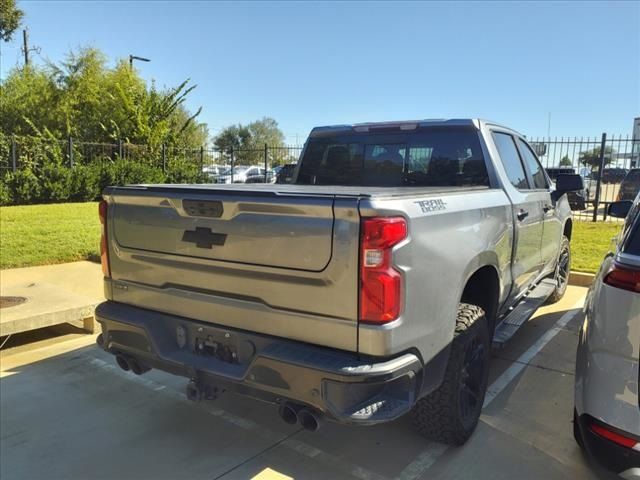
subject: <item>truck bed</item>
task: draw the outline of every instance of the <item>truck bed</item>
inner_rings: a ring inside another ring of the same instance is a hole
[[[153,185],[132,185],[121,187],[110,187],[105,191],[106,195],[114,191],[141,190],[152,192],[192,193],[196,192],[206,194],[218,192],[227,195],[245,195],[249,193],[255,195],[282,196],[286,195],[323,196],[331,196],[363,198],[416,197],[420,198],[431,195],[457,193],[468,191],[477,191],[486,190],[490,187],[461,187],[398,187],[366,186],[336,186],[314,185],[274,184],[195,184],[191,185],[177,184],[155,184]]]

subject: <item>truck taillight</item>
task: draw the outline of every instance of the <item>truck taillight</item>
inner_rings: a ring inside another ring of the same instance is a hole
[[[99,216],[102,228],[101,232],[100,247],[101,264],[104,277],[110,277],[110,271],[108,254],[107,231],[107,217],[108,203],[103,200],[99,202]]]
[[[608,285],[618,288],[634,292],[640,292],[640,270],[623,265],[618,263],[614,263],[610,270],[604,277],[603,282]]]
[[[407,224],[405,219],[401,217],[374,217],[363,219],[361,225],[360,264],[360,311],[359,318],[361,322],[377,324],[387,323],[398,318],[401,310],[403,277],[400,272],[392,266],[392,248],[407,237]]]

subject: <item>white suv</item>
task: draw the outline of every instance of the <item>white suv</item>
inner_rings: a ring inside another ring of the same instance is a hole
[[[638,390],[639,374],[640,337],[640,209],[639,196],[633,201],[614,202],[609,207],[609,215],[616,217],[627,217],[624,226],[617,239],[615,251],[606,256],[588,294],[585,306],[585,319],[581,331],[577,354],[575,394],[574,433],[576,440],[588,455],[596,459],[606,467],[627,479],[640,479],[640,410]]]

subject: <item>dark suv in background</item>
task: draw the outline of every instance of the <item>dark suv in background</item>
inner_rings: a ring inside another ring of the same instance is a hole
[[[276,183],[280,184],[293,183],[293,177],[297,164],[293,163],[291,164],[287,164],[281,167],[277,174]]]
[[[583,183],[584,187],[582,191],[574,192],[568,192],[567,194],[568,200],[571,210],[585,210],[590,194],[588,178],[584,178]],[[554,186],[558,175],[563,174],[576,174],[575,169],[570,167],[553,167],[551,168],[546,168],[545,170]]]
[[[601,183],[605,184],[616,183],[620,183],[624,179],[628,172],[626,168],[611,167],[603,170]],[[595,177],[597,180],[597,172]]]
[[[619,189],[618,198],[616,198],[620,201],[625,200],[631,200],[633,201],[640,190],[640,168],[634,168],[629,171],[622,181]]]

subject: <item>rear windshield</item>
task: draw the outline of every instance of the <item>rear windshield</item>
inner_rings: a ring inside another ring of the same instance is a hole
[[[449,127],[423,129],[411,132],[393,133],[353,133],[310,139],[303,155],[297,181],[298,184],[380,186],[489,186],[489,181],[477,130],[470,128],[456,128]]]

